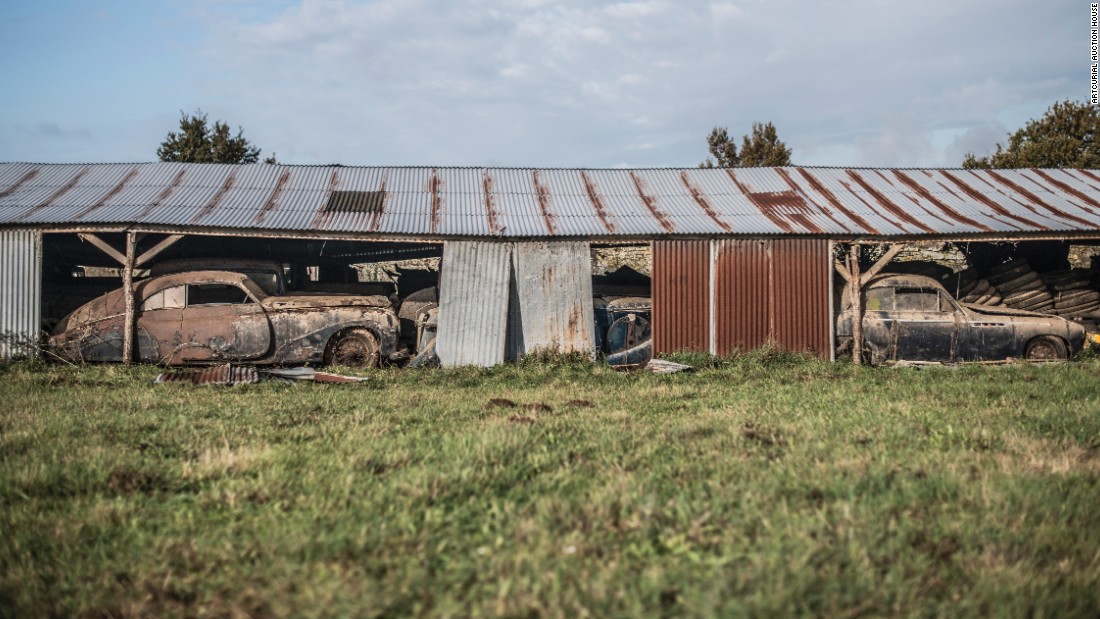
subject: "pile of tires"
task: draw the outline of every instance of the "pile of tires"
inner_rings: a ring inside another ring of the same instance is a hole
[[[1045,273],[1042,277],[1054,300],[1053,313],[1065,317],[1079,317],[1096,313],[1100,308],[1100,292],[1092,288],[1092,273],[1087,269],[1071,269]]]
[[[996,306],[1001,304],[1002,298],[994,286],[985,278],[981,278],[977,270],[973,266],[961,271],[949,274],[941,280],[947,290],[962,302],[966,303]]]
[[[987,278],[1000,296],[1002,305],[1017,309],[1036,312],[1049,312],[1055,309],[1055,299],[1038,273],[1033,270],[1026,259],[1017,258],[991,268]]]

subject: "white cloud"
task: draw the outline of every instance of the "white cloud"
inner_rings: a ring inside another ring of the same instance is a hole
[[[107,105],[160,109],[171,124],[177,109],[202,109],[246,128],[249,139],[288,162],[367,164],[475,164],[597,166],[630,160],[639,165],[693,165],[705,156],[705,134],[717,124],[739,137],[756,121],[773,121],[799,162],[836,165],[956,165],[960,149],[984,150],[1028,118],[1039,116],[1054,99],[1081,97],[1087,87],[1087,60],[1082,60],[1080,41],[1066,34],[1081,24],[1080,3],[1060,0],[1039,4],[1022,0],[815,3],[751,0],[675,3],[665,0],[475,0],[459,3],[440,0],[303,0],[277,4],[247,0],[203,0],[186,6],[206,30],[200,45],[180,48],[188,67],[149,87],[149,71],[132,71],[99,98]],[[98,135],[131,135],[101,129],[99,118],[56,95],[47,108],[14,114],[9,104],[2,136],[25,136],[43,117],[56,124],[56,134],[87,126]],[[0,158],[20,158],[21,138],[0,140]],[[35,92],[39,82],[8,79],[12,93]],[[35,74],[50,76],[55,68],[40,54]],[[39,128],[42,150],[53,140],[46,125]],[[55,160],[71,156],[58,148]],[[147,143],[133,152],[151,152]]]
[[[729,2],[711,3],[710,8],[711,15],[717,20],[734,19],[741,17],[744,13],[742,9],[734,3]]]

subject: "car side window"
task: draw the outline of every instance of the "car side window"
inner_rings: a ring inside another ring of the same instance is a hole
[[[889,288],[873,288],[866,293],[865,309],[869,311],[887,311],[893,309],[893,290]]]
[[[140,311],[144,311],[162,309],[176,309],[184,307],[185,301],[185,287],[181,285],[164,289],[146,298],[141,305]]]
[[[187,286],[187,306],[237,304],[254,303],[243,289],[231,284],[193,284]]]
[[[930,312],[941,312],[938,293],[936,290],[927,290],[916,288],[897,288],[895,291],[895,309],[899,311]]]

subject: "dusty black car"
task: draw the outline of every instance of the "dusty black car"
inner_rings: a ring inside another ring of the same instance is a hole
[[[135,344],[140,361],[172,365],[245,361],[257,364],[314,364],[376,365],[380,359],[394,360],[407,354],[398,348],[399,324],[387,297],[346,295],[270,295],[246,274],[227,271],[195,271],[150,277],[135,284],[136,322]],[[73,361],[118,361],[122,360],[125,299],[121,287],[81,306],[58,324],[49,343],[54,354]]]
[[[1085,330],[1082,326],[1059,317],[1024,311],[959,303],[937,281],[924,276],[888,274],[873,278],[864,288],[862,330],[864,353],[873,364],[892,360],[948,362],[1002,360],[1010,358],[1043,359],[1065,359],[1079,352],[1084,345]],[[837,319],[838,349],[850,349],[852,339],[853,313],[847,288],[841,296],[843,309]]]

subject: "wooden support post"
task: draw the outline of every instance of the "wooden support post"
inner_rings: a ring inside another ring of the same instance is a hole
[[[118,262],[123,266],[126,262],[125,257],[119,252],[94,234],[86,233],[81,233],[77,235],[83,240],[90,243]]]
[[[137,240],[135,232],[126,232],[126,254],[122,269],[123,292],[125,303],[123,342],[123,362],[129,366],[133,360],[133,356],[135,328],[135,302],[133,286],[133,276],[135,260]]]
[[[146,251],[137,258],[134,264],[135,267],[141,267],[164,250],[182,239],[185,235],[179,234],[169,236],[158,243],[153,247]]]
[[[861,277],[861,284],[865,284],[882,270],[903,248],[904,244],[898,243],[890,246],[884,254]]]
[[[862,285],[859,262],[859,245],[854,243],[850,246],[849,265],[851,270],[850,285],[853,321],[852,326],[852,346],[853,362],[857,365],[861,364],[862,354],[862,324],[863,314],[861,301],[862,293]]]
[[[851,282],[851,275],[847,267],[841,264],[838,260],[834,259],[833,265],[837,273],[847,282]]]

